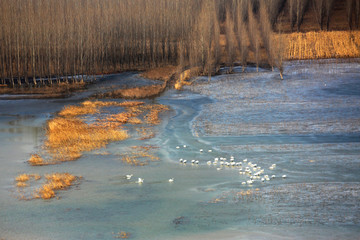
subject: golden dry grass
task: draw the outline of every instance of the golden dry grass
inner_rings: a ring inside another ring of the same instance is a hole
[[[16,186],[20,188],[28,187],[29,185],[27,183],[23,182],[18,182],[17,181]]]
[[[83,152],[97,149],[105,147],[110,142],[123,140],[129,137],[126,130],[124,130],[125,124],[138,125],[142,124],[152,126],[160,123],[159,114],[170,109],[167,106],[159,104],[148,104],[138,101],[117,102],[113,101],[104,102],[100,101],[86,101],[77,106],[65,107],[59,114],[60,116],[48,121],[46,134],[47,138],[44,144],[45,153],[49,156],[45,159],[37,154],[33,154],[29,160],[29,164],[33,166],[37,166],[60,163],[66,161],[71,161],[76,160],[82,156]],[[100,114],[95,116],[93,123],[87,123],[81,116],[85,114],[89,115],[102,112],[101,108],[111,106],[119,107],[119,114]],[[148,126],[147,130],[142,130],[142,139],[147,139],[154,136],[153,132]],[[134,165],[138,165],[137,160],[131,157],[124,160]],[[151,159],[152,156],[143,154],[142,158],[147,157]]]
[[[176,82],[174,86],[175,89],[180,90],[185,85],[190,85],[193,83],[188,81],[191,77],[197,76],[200,72],[200,69],[196,67],[190,69],[188,69],[180,73]]]
[[[152,125],[156,125],[160,123],[160,119],[159,117],[160,113],[164,112],[169,110],[169,107],[165,105],[159,104],[149,104],[151,105],[146,105],[142,108],[144,111],[148,111],[144,118],[146,123]]]
[[[175,66],[170,65],[168,66],[155,68],[148,70],[141,74],[142,77],[155,80],[159,80],[168,81],[177,71],[177,67]]]
[[[79,179],[79,178],[68,173],[55,173],[53,174],[45,175],[46,181],[34,194],[34,198],[50,199],[56,196],[56,190],[63,190],[68,188],[73,185],[75,181]]]
[[[139,140],[143,140],[150,139],[156,136],[155,135],[155,134],[152,128],[148,127],[140,127],[136,129],[136,130],[140,136]]]
[[[15,180],[19,182],[25,182],[29,180],[30,180],[30,176],[27,174],[19,174],[21,175],[17,176]]]
[[[123,231],[117,233],[116,234],[114,233],[113,232],[114,238],[123,239],[127,239],[131,236],[130,233]]]
[[[106,93],[102,95],[101,96],[101,97],[110,98],[114,98],[135,99],[140,99],[149,98],[157,96],[165,90],[167,82],[165,80],[163,84],[152,85],[139,87],[122,89],[118,89],[111,92]]]
[[[159,161],[159,157],[155,156],[153,152],[153,150],[157,148],[158,147],[150,146],[133,146],[131,151],[121,155],[121,159],[124,163],[135,166],[142,166],[146,165],[150,162]]]
[[[126,139],[128,136],[125,130],[115,128],[90,125],[79,119],[58,117],[48,122],[47,137],[48,137],[45,145],[49,150],[57,161],[69,161],[78,159],[84,151],[89,151],[103,147],[111,141],[120,141]]]
[[[94,114],[98,112],[97,108],[92,106],[67,106],[58,114],[61,116],[76,116],[88,114]]]
[[[81,177],[77,177],[72,175],[68,173],[54,173],[45,175],[45,180],[39,188],[33,191],[34,188],[30,188],[24,189],[24,188],[28,187],[33,183],[41,179],[41,176],[37,174],[21,174],[16,177],[16,187],[18,188],[19,198],[21,200],[29,200],[39,198],[45,199],[49,199],[55,197],[57,190],[62,190],[66,189],[75,184],[77,180],[81,179]]]
[[[30,180],[31,179],[39,180],[41,177],[40,175],[36,174],[24,174],[26,173],[18,175],[15,179],[17,182],[26,182]]]
[[[79,106],[74,106],[72,105],[64,107],[64,109],[59,112],[59,115],[65,117],[73,117],[82,115],[93,114],[99,113],[100,108],[105,107],[113,106],[124,107],[129,107],[136,106],[144,104],[144,102],[136,101],[129,101],[118,103],[120,102],[110,101],[105,101],[107,102],[99,101],[85,101]]]
[[[299,59],[310,59],[333,58],[351,58],[360,57],[360,31],[332,31],[330,32],[315,32],[299,33],[283,34],[282,36],[287,44],[287,52],[286,57],[288,60]]]
[[[29,164],[33,166],[40,166],[53,164],[53,162],[47,161],[44,160],[40,155],[36,154],[32,154],[29,160],[28,161]]]

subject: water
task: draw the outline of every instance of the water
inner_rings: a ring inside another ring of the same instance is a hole
[[[89,152],[76,161],[51,166],[31,167],[26,162],[31,154],[39,150],[45,138],[44,125],[65,105],[78,103],[92,94],[135,79],[143,84],[147,84],[134,73],[115,75],[81,93],[65,99],[47,100],[0,100],[0,238],[9,239],[114,239],[120,231],[130,232],[132,239],[358,239],[360,235],[360,104],[360,65],[355,63],[337,63],[330,61],[305,61],[286,63],[284,81],[280,81],[277,73],[264,70],[258,73],[249,68],[247,74],[222,75],[212,78],[210,85],[205,78],[198,78],[194,85],[183,91],[170,90],[157,99],[147,101],[169,105],[172,110],[162,114],[163,122],[155,127],[156,137],[143,141],[132,139],[109,144],[106,149]],[[60,199],[23,201],[15,199],[14,177],[23,172],[43,174],[55,172],[66,172],[83,177],[81,184],[59,194]],[[240,184],[249,178],[240,174],[237,168],[225,167],[217,171],[218,165],[207,166],[206,162],[217,157],[226,157],[228,161],[231,155],[238,162],[245,158],[265,169],[265,174],[276,175],[275,179],[262,183],[258,181],[251,186]],[[119,156],[135,145],[153,145],[159,147],[156,151],[161,160],[142,167],[128,166],[121,161]],[[131,181],[125,180],[125,174],[135,174]],[[135,183],[138,177],[146,179],[142,185]],[[178,163],[179,158],[188,159],[187,165]],[[193,159],[200,160],[199,166],[188,162]],[[268,170],[273,163],[277,164],[275,170]],[[176,178],[173,183],[168,183],[168,178]],[[244,195],[248,189],[251,195]],[[287,179],[281,178],[286,173]]]

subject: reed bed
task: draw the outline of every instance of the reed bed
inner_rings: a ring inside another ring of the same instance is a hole
[[[44,175],[44,182],[39,184],[40,183],[36,182],[43,178],[38,174],[28,174],[24,173],[17,176],[15,179],[19,194],[19,199],[23,200],[42,199],[50,199],[56,197],[57,190],[65,190],[77,183],[82,177],[77,177],[68,173],[56,173],[48,174]],[[40,186],[38,189],[33,190],[35,186]],[[31,185],[33,185],[31,189]]]
[[[56,195],[56,191],[59,190],[64,190],[68,188],[73,185],[75,181],[79,179],[79,178],[68,173],[52,173],[54,174],[45,175],[46,181],[34,194],[34,198],[50,199],[55,197]]]
[[[154,133],[150,126],[156,125],[160,123],[159,114],[170,109],[167,106],[159,104],[146,104],[140,101],[127,101],[123,102],[109,101],[105,102],[101,101],[86,101],[77,106],[67,106],[60,112],[58,117],[48,121],[46,134],[47,138],[44,144],[45,153],[48,158],[44,158],[38,154],[33,154],[28,161],[31,166],[38,166],[56,164],[66,161],[74,161],[81,157],[84,152],[93,150],[103,148],[109,143],[115,141],[121,141],[127,139],[129,136],[126,130],[124,130],[125,124],[135,125],[148,125],[147,130],[142,131],[143,140],[153,137]],[[113,114],[97,114],[102,112],[104,107],[114,107],[118,108],[119,113]],[[95,116],[94,122],[86,123],[86,116]],[[136,165],[136,159],[129,158],[125,161]],[[144,154],[141,157],[148,157],[152,160],[152,156]]]
[[[160,161],[159,157],[155,156],[153,150],[157,148],[158,147],[150,146],[133,146],[132,148],[131,146],[131,151],[127,152],[124,154],[120,155],[123,162],[129,165],[138,166],[144,166],[149,164],[149,162]]]
[[[283,37],[287,43],[288,47],[286,59],[290,60],[301,59],[310,59],[333,58],[355,58],[360,57],[360,31],[334,31],[330,32],[316,32],[298,33],[284,34]]]
[[[52,120],[48,123],[48,127],[47,134],[48,138],[45,144],[46,147],[57,161],[71,161],[80,158],[83,152],[105,147],[110,141],[120,141],[128,138],[126,131],[115,128],[92,125],[86,123],[80,119],[66,118],[59,117]]]

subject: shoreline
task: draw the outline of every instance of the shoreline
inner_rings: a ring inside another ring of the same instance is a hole
[[[196,76],[189,75],[183,80],[181,74],[187,74],[187,70],[181,73],[180,74],[178,66],[169,65],[164,67],[158,67],[143,71],[138,74],[140,77],[151,80],[155,80],[163,82],[162,84],[154,84],[147,86],[124,86],[124,88],[119,88],[112,91],[90,97],[93,98],[112,98],[135,99],[153,98],[158,96],[168,88],[176,88],[176,82],[181,81],[183,85],[191,85],[191,82],[185,81]],[[48,99],[65,98],[76,92],[84,90],[91,84],[96,84],[97,81],[89,81],[85,82],[52,84],[52,86],[48,85],[36,87],[32,86],[24,86],[12,88],[1,85],[0,88],[0,100],[11,100],[34,99]],[[286,65],[291,64],[291,62],[303,62],[320,61],[319,64],[323,61],[327,63],[331,62],[336,63],[360,63],[360,57],[345,57],[343,58],[321,58],[291,59],[285,60],[283,64]],[[265,63],[260,64],[264,69],[268,68],[272,68]],[[248,62],[247,67],[255,65],[254,63]],[[236,63],[235,62],[233,66],[242,66]],[[228,67],[224,63],[222,68]],[[212,76],[225,74],[224,73],[220,73]],[[96,75],[101,76],[106,77],[103,75]]]

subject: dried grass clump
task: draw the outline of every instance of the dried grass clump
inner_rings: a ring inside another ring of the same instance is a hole
[[[152,150],[156,148],[157,147],[151,146],[134,146],[132,147],[132,151],[122,155],[122,156],[121,160],[125,163],[130,165],[139,166],[143,166],[148,164],[149,162],[154,161],[159,161],[159,157],[155,156],[152,151]]]
[[[142,124],[143,122],[141,119],[137,118],[140,115],[145,114],[144,116],[144,120],[146,124],[156,125],[160,123],[159,114],[170,109],[166,106],[161,104],[153,104],[143,105],[137,104],[139,105],[132,105],[134,106],[129,105],[129,107],[126,107],[126,112],[122,112],[118,114],[115,114],[111,115],[105,119],[99,121],[103,123],[107,123],[111,124],[114,123],[127,124],[125,123],[134,124]]]
[[[16,186],[20,188],[28,187],[29,185],[27,183],[23,182],[18,182],[17,181]]]
[[[119,232],[117,234],[113,233],[114,234],[114,238],[123,239],[128,239],[130,237],[130,233],[123,231]]]
[[[155,135],[155,134],[152,128],[140,127],[136,129],[136,130],[141,137],[140,136],[139,140],[143,140],[150,139],[156,136]]]
[[[178,67],[174,66],[169,65],[171,66],[160,67],[151,69],[141,74],[141,76],[148,79],[159,80],[168,81],[176,72]]]
[[[30,180],[30,175],[28,174],[19,174],[21,175],[17,176],[15,180],[19,182],[25,182],[29,180]]]
[[[16,184],[17,187],[22,188],[27,187],[30,185],[27,182],[30,180],[37,180],[41,179],[41,176],[37,174],[27,174],[23,173],[25,174],[21,174],[15,178]]]
[[[98,112],[98,110],[97,108],[92,106],[93,105],[84,105],[80,106],[67,106],[58,114],[61,116],[67,116],[67,117],[83,115],[90,114],[94,114]]]
[[[40,166],[52,164],[53,163],[44,160],[40,155],[36,154],[32,154],[29,160],[28,161],[29,164],[33,166]]]
[[[100,108],[105,107],[113,106],[126,107],[138,106],[144,104],[144,102],[136,101],[130,102],[132,101],[121,102],[121,103],[113,101],[85,101],[79,106],[67,106],[61,111],[60,111],[59,115],[65,117],[74,117],[82,115],[93,114],[99,113]]]
[[[191,77],[196,76],[200,73],[200,69],[195,67],[184,71],[180,73],[178,78],[174,86],[175,89],[180,90],[181,90],[184,85],[190,85],[193,83],[188,81]]]
[[[56,196],[55,191],[58,190],[62,190],[66,189],[74,184],[75,181],[79,178],[68,173],[56,173],[49,175],[45,175],[46,181],[46,183],[39,189],[38,189],[34,195],[35,198],[50,199]]]
[[[25,174],[21,174],[14,179],[18,182],[26,182],[30,180],[31,179],[39,180],[41,177],[40,175],[36,174],[27,174],[23,173]]]
[[[127,101],[123,102],[109,101],[85,101],[81,104],[84,106],[92,108],[104,107],[115,106],[126,107],[130,107],[134,106],[143,105],[144,103],[145,102],[137,101]]]
[[[155,104],[151,105],[148,105],[148,108],[150,112],[145,116],[145,119],[146,123],[153,125],[156,125],[160,123],[159,115],[161,112],[168,111],[169,109],[169,107],[161,104]]]
[[[45,146],[57,161],[69,161],[78,159],[84,151],[89,151],[103,147],[111,141],[120,141],[126,139],[128,136],[126,131],[115,128],[95,126],[96,125],[89,125],[79,119],[69,118],[59,118],[52,119],[48,124],[47,134],[48,138]]]
[[[106,119],[104,120],[107,122],[118,122],[124,124],[128,122],[130,118],[134,116],[134,114],[127,112],[120,112],[122,113],[112,115]]]
[[[144,122],[140,119],[135,117],[133,117],[129,119],[128,122],[130,124],[141,124]]]
[[[167,81],[165,81],[161,84],[156,84],[138,87],[119,89],[113,90],[115,91],[108,92],[98,95],[97,96],[97,97],[102,98],[113,98],[134,99],[138,99],[151,98],[157,96],[162,93],[165,89],[167,84]]]

